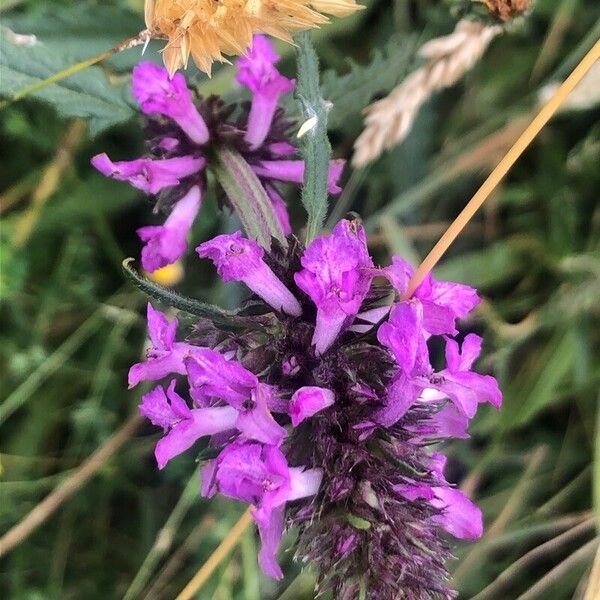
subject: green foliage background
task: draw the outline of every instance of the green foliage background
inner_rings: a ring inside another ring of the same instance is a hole
[[[484,510],[488,534],[478,543],[459,547],[453,567],[461,597],[472,598],[503,573],[507,581],[476,598],[583,598],[600,517],[599,345],[600,251],[600,89],[585,109],[562,111],[542,132],[437,269],[437,275],[478,286],[485,300],[468,327],[485,335],[486,349],[481,368],[497,374],[506,397],[501,413],[483,407],[468,440],[451,445],[453,479],[469,488]],[[122,277],[121,261],[140,252],[134,229],[151,221],[148,202],[128,186],[104,179],[90,168],[89,157],[102,150],[117,158],[135,157],[141,150],[139,123],[128,89],[130,68],[140,59],[135,48],[0,110],[1,272],[0,532],[15,524],[111,436],[135,410],[140,392],[126,390],[126,369],[142,355],[144,339],[143,296]],[[361,214],[370,230],[373,254],[382,265],[396,252],[418,263],[513,141],[515,128],[534,114],[541,87],[565,76],[600,35],[600,6],[596,0],[538,0],[529,16],[512,23],[461,83],[431,99],[423,108],[407,141],[363,171],[347,170],[349,182],[328,223],[351,209]],[[241,513],[242,507],[226,501],[199,499],[193,458],[182,457],[158,473],[152,455],[156,432],[144,425],[90,481],[0,564],[0,598],[73,598],[174,597],[211,553]],[[366,10],[314,34],[322,69],[322,95],[335,104],[328,118],[334,157],[348,157],[361,127],[360,111],[371,99],[385,94],[416,66],[415,49],[426,40],[451,31],[465,2],[368,0]],[[140,1],[5,1],[0,4],[1,27],[38,36],[35,47],[14,46],[3,28],[0,49],[0,92],[8,97],[57,71],[107,49],[143,28]],[[299,567],[284,553],[286,580],[278,585],[261,577],[255,565],[256,540],[250,531],[201,592],[199,598],[250,600],[277,598],[296,577]],[[218,283],[210,269],[189,255],[183,292],[231,308],[238,294]],[[202,94],[217,92],[236,97],[231,68],[222,67],[211,80],[191,68],[187,75]],[[194,242],[206,239],[228,223],[211,198],[194,233]],[[55,185],[44,187],[67,131],[75,132],[72,151]],[[286,598],[312,598],[309,577],[295,581]],[[288,197],[297,228],[306,222],[299,194]],[[293,49],[281,47],[284,71],[295,73]],[[514,562],[548,541],[531,559]],[[145,57],[160,60],[153,43]]]

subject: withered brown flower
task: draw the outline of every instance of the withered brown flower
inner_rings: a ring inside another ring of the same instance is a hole
[[[252,36],[256,33],[263,33],[291,43],[293,33],[326,24],[329,20],[325,15],[346,16],[362,8],[355,0],[146,0],[145,7],[146,24],[151,37],[167,39],[167,43],[163,51],[163,59],[166,67],[171,74],[186,66],[190,55],[200,70],[210,74],[213,61],[227,62],[226,56],[244,55],[251,46]]]

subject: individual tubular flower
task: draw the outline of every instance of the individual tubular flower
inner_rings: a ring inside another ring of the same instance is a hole
[[[341,17],[349,15],[362,8],[353,0],[282,0],[274,1],[206,0],[146,0],[145,8],[146,24],[151,35],[169,40],[163,51],[163,59],[171,75],[186,65],[191,55],[198,68],[210,74],[213,61],[226,62],[224,55],[244,55],[251,46],[253,33],[265,33],[291,43],[292,33],[326,24],[328,20],[323,13]]]
[[[193,186],[183,198],[177,202],[172,211],[162,226],[147,226],[137,229],[139,238],[146,243],[142,251],[142,265],[146,271],[153,272],[160,268],[173,263],[184,254],[187,248],[187,238],[201,205],[201,193],[198,186]]]
[[[223,400],[237,411],[235,425],[247,438],[278,446],[286,435],[286,430],[275,421],[268,408],[269,387],[259,383],[257,377],[236,361],[226,359],[222,354],[208,348],[196,348],[185,361],[191,396],[198,403],[206,405],[213,399]]]
[[[233,234],[220,235],[202,244],[196,249],[200,257],[211,259],[217,268],[219,274],[224,281],[241,281],[251,290],[271,306],[277,310],[293,316],[299,316],[302,310],[296,298],[276,276],[263,260],[264,250],[257,243],[242,236],[241,232],[237,231]]]
[[[339,222],[332,234],[315,239],[306,250],[293,238],[287,248],[275,245],[270,252],[258,250],[238,233],[208,242],[200,253],[212,258],[223,279],[244,281],[252,270],[268,281],[273,276],[301,306],[293,318],[280,309],[285,304],[264,293],[265,285],[249,284],[254,296],[227,323],[201,321],[179,353],[173,323],[154,324],[153,353],[175,354],[169,369],[188,378],[192,409],[171,391],[155,390],[145,404],[144,413],[168,432],[164,439],[176,439],[175,452],[201,435],[193,416],[210,409],[228,417],[213,427],[209,444],[216,457],[202,467],[202,493],[207,496],[218,493],[251,504],[261,539],[259,562],[264,572],[277,579],[283,576],[276,558],[284,530],[292,526],[298,527],[295,556],[319,569],[319,589],[343,600],[363,596],[368,600],[394,600],[398,597],[452,599],[446,563],[451,555],[450,536],[468,540],[482,535],[481,511],[444,476],[445,458],[438,449],[447,438],[467,438],[468,422],[483,401],[499,407],[501,396],[494,378],[472,372],[482,341],[471,333],[460,344],[445,334],[434,334],[426,313],[450,307],[442,329],[457,329],[455,321],[473,306],[473,292],[460,285],[431,281],[431,289],[422,288],[420,297],[397,299],[390,310],[387,303],[392,289],[371,262],[362,225],[356,220]],[[434,369],[428,340],[446,341],[446,365],[440,372]],[[236,251],[228,256],[230,242],[235,242]],[[178,438],[179,428],[190,435]]]
[[[296,284],[310,297],[317,307],[317,315],[313,343],[318,354],[323,354],[331,345],[343,329],[349,325],[357,314],[368,291],[373,274],[373,265],[366,246],[366,239],[362,228],[356,229],[351,221],[341,221],[334,229],[330,236],[318,238],[311,243],[304,253],[301,259],[303,270],[295,274]]]
[[[284,528],[284,509],[287,502],[315,495],[318,491],[322,475],[319,469],[290,468],[284,455],[278,447],[240,441],[229,445],[217,458],[214,471],[214,484],[223,495],[247,502],[255,506],[253,515],[258,525],[262,543],[259,555],[259,562],[264,572],[274,578],[281,579],[283,574],[276,560],[276,552],[282,537]]]
[[[396,486],[394,490],[410,501],[424,500],[442,512],[433,518],[447,531],[459,539],[478,539],[483,534],[483,523],[481,511],[463,492],[449,485],[443,474],[447,459],[444,455],[435,452],[431,458],[432,475],[436,485],[415,484],[411,483]]]
[[[246,102],[242,106],[226,105],[220,98],[196,99],[187,87],[183,75],[178,74],[171,79],[166,69],[151,63],[142,63],[133,70],[132,84],[133,94],[145,115],[148,155],[135,160],[113,162],[104,152],[93,158],[91,164],[105,176],[124,181],[148,194],[158,195],[155,212],[178,213],[162,229],[153,226],[139,230],[143,240],[147,243],[143,257],[145,270],[150,271],[177,261],[187,250],[186,239],[195,217],[189,193],[196,188],[202,198],[207,190],[208,172],[212,173],[224,194],[218,194],[226,207],[239,212],[244,210],[243,206],[253,214],[253,219],[245,219],[239,214],[242,224],[258,221],[265,223],[250,233],[267,248],[273,235],[282,243],[291,230],[287,209],[278,186],[285,182],[298,186],[303,183],[304,163],[297,159],[297,150],[291,137],[292,121],[287,120],[283,109],[278,106],[280,96],[292,90],[295,83],[279,73],[275,66],[278,58],[266,37],[255,36],[252,51],[238,62],[238,79],[251,90],[252,98],[249,110]],[[344,161],[334,160],[329,166],[329,192],[337,195]],[[240,203],[240,188],[246,202]],[[265,210],[272,213],[265,218]]]
[[[156,381],[172,374],[186,374],[185,360],[193,349],[192,345],[175,340],[178,324],[177,318],[169,322],[164,314],[153,308],[149,302],[147,308],[147,318],[149,334],[152,346],[147,352],[147,358],[144,362],[135,364],[130,368],[128,378],[129,388],[133,387],[142,381]]]
[[[140,406],[140,413],[149,419],[153,424],[163,428],[165,435],[156,445],[155,452],[158,468],[163,469],[169,460],[191,448],[196,441],[203,437],[234,429],[238,415],[237,411],[230,406],[190,409],[183,398],[176,393],[175,389],[176,381],[172,380],[166,392],[162,386],[158,386],[143,396]]]
[[[149,115],[158,114],[169,118],[179,125],[188,138],[198,144],[205,144],[209,138],[209,133],[206,123],[200,115],[193,101],[192,95],[188,88],[184,77],[179,74],[170,77],[164,69],[153,63],[141,63],[133,69],[132,91],[135,99],[144,113]]]
[[[310,417],[334,404],[335,400],[335,394],[330,390],[312,386],[306,386],[297,390],[291,398],[289,410],[292,423],[294,427],[298,426],[301,422]]]
[[[295,81],[288,79],[279,73],[274,65],[278,62],[280,57],[276,54],[267,39],[261,36],[255,36],[251,50],[247,56],[238,60],[237,64],[238,70],[236,78],[238,82],[248,88],[253,93],[246,131],[244,138],[250,145],[252,149],[258,148],[264,141],[271,127],[280,95],[288,93],[294,89]]]
[[[413,301],[417,301],[423,306],[423,327],[428,333],[436,335],[445,334],[456,335],[455,321],[466,317],[480,302],[476,290],[466,285],[452,282],[439,282],[429,273],[411,296]],[[392,264],[382,271],[403,298],[406,293],[410,280],[415,272],[412,266],[402,258],[394,256],[392,260]]]
[[[131,161],[112,162],[107,155],[103,153],[94,157],[91,162],[94,167],[104,175],[115,179],[128,182],[134,187],[148,194],[156,194],[166,188],[173,187],[180,184],[181,180],[203,170],[206,161],[202,158],[195,158],[191,156],[184,156],[158,160],[146,159],[139,159]]]

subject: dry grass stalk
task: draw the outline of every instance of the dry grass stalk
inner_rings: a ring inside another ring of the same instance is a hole
[[[365,128],[356,141],[353,162],[355,166],[363,166],[379,157],[385,149],[390,149],[405,139],[422,105],[432,94],[456,83],[481,57],[494,37],[503,30],[497,25],[489,26],[475,21],[461,20],[450,35],[434,39],[425,44],[419,51],[419,56],[429,60],[426,64],[412,73],[385,98],[374,103],[365,109]]]

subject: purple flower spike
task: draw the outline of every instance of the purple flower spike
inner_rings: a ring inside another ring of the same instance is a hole
[[[230,444],[224,449],[216,460],[215,483],[220,492],[226,496],[253,504],[256,508],[252,515],[258,524],[262,545],[259,555],[260,566],[267,575],[281,580],[283,574],[276,560],[276,552],[282,537],[284,527],[283,516],[286,502],[317,494],[323,473],[318,469],[289,468],[285,457],[279,449],[273,446],[264,446],[256,443],[236,441]]]
[[[145,114],[161,114],[175,121],[192,141],[198,144],[205,144],[209,138],[209,132],[205,122],[197,111],[183,75],[177,73],[171,79],[167,70],[160,66],[149,62],[142,62],[133,69],[132,88],[133,95]]]
[[[466,317],[469,313],[480,301],[476,290],[466,285],[450,282],[438,282],[434,278],[430,273],[415,291],[412,298],[418,300],[423,306],[423,327],[429,333],[435,335],[447,334],[456,335],[455,321]],[[409,282],[415,271],[409,263],[400,257],[394,256],[392,260],[392,264],[383,270],[384,274],[402,296],[407,292]]]
[[[169,322],[165,315],[148,304],[147,309],[147,316],[149,335],[153,346],[148,350],[146,361],[135,364],[130,368],[128,379],[129,387],[132,388],[142,381],[155,381],[172,374],[186,374],[184,361],[191,352],[197,349],[187,343],[177,342],[175,338],[178,324],[177,318]]]
[[[470,370],[475,359],[480,355],[482,339],[474,334],[469,334],[464,339],[461,353],[457,341],[450,339],[446,339],[446,357],[447,367],[439,373],[432,376],[430,386],[446,395],[464,415],[470,418],[474,416],[479,403],[490,402],[495,408],[500,408],[502,401],[502,394],[494,377],[486,375],[481,375]]]
[[[237,231],[233,234],[220,235],[200,245],[196,249],[200,257],[211,259],[217,268],[219,274],[225,282],[232,281],[240,281],[272,307],[293,316],[301,316],[302,310],[296,298],[278,278],[263,260],[264,250],[257,243],[242,236],[241,232]]]
[[[146,271],[151,272],[174,262],[182,256],[187,250],[187,237],[201,205],[201,194],[199,186],[193,186],[185,196],[177,202],[171,213],[162,226],[148,226],[137,229],[139,238],[146,243],[142,251],[142,265]]]
[[[264,141],[270,129],[280,96],[290,92],[295,87],[295,80],[288,79],[279,73],[274,65],[281,59],[274,51],[272,46],[265,36],[255,35],[253,41],[252,48],[248,54],[237,61],[238,70],[236,78],[239,83],[249,88],[253,95],[251,107],[249,114],[245,139],[250,145],[252,149],[258,148]]]
[[[143,396],[139,411],[155,425],[162,427],[166,434],[156,445],[155,454],[159,469],[163,469],[170,460],[192,447],[195,442],[202,437],[234,429],[238,411],[231,407],[221,407],[190,409],[182,398],[175,391],[176,380],[172,380],[166,393],[161,385]]]
[[[303,421],[335,403],[335,394],[330,390],[312,386],[307,386],[299,389],[294,393],[290,401],[290,405],[289,410],[293,426],[296,427]]]
[[[301,259],[303,270],[295,274],[296,283],[313,301],[317,307],[316,325],[313,337],[313,341],[317,354],[322,354],[332,344],[343,329],[351,324],[357,314],[370,286],[374,267],[368,252],[364,230],[356,221],[343,220],[338,223],[330,236],[324,236],[316,239],[309,245]]]
[[[165,188],[178,185],[180,180],[201,170],[206,166],[205,158],[195,158],[191,156],[184,156],[166,159],[153,160],[149,159],[140,159],[129,161],[112,162],[105,152],[92,158],[91,163],[99,172],[108,177],[122,181],[126,181],[134,187],[148,194],[156,194]]]
[[[301,184],[304,182],[304,174],[305,166],[303,161],[299,160],[276,160],[268,161],[264,160],[258,165],[252,167],[256,174],[260,177],[286,182]],[[339,194],[341,190],[339,183],[345,164],[344,159],[334,159],[330,163],[328,174],[328,192],[333,195]]]

